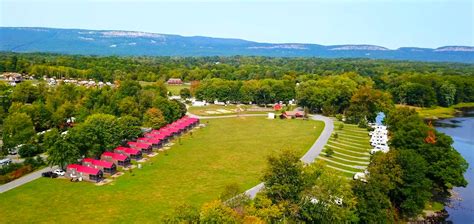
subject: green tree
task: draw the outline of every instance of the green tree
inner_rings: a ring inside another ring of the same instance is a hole
[[[154,129],[158,129],[166,125],[166,122],[161,110],[160,110],[156,108],[151,108],[149,109],[148,109],[144,116],[144,125],[148,127],[150,127]]]
[[[47,158],[48,165],[52,166],[56,165],[63,169],[65,168],[67,164],[76,163],[80,157],[80,155],[79,150],[75,143],[71,141],[70,137],[60,136],[56,141],[48,150],[48,160]]]
[[[31,119],[27,114],[23,113],[13,113],[5,118],[3,125],[3,140],[5,147],[10,149],[18,145],[28,143],[32,137],[36,135],[34,128],[33,123]]]
[[[449,107],[450,106],[455,103],[456,90],[456,86],[448,82],[444,82],[440,87],[438,93],[438,102],[439,102],[441,106]]]
[[[305,185],[304,178],[301,174],[303,170],[303,165],[296,153],[289,150],[285,150],[277,156],[270,156],[268,159],[268,166],[265,171],[262,179],[265,184],[265,193],[273,202],[278,203],[282,201],[288,201],[296,203],[299,201],[301,192],[304,190]]]
[[[199,221],[202,223],[218,224],[221,223],[239,223],[239,219],[238,215],[235,211],[228,207],[224,205],[221,201],[218,200],[207,203],[204,204],[201,209]]]
[[[186,99],[191,98],[191,92],[189,88],[184,88],[180,90],[180,95],[182,99]]]

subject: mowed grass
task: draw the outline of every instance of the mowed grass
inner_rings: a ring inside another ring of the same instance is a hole
[[[355,125],[345,124],[343,128],[339,129],[340,122],[335,121],[335,128],[332,136],[326,145],[323,151],[317,159],[324,161],[328,168],[336,171],[342,176],[350,178],[357,172],[363,171],[367,166],[370,160],[369,150],[372,148],[369,143],[370,139],[367,129],[359,128]],[[335,152],[332,156],[328,157],[325,152],[327,149],[331,149]],[[337,138],[333,137],[335,133],[339,134]]]
[[[187,135],[181,138],[181,144],[177,142],[165,153],[161,153],[143,165],[143,169],[134,169],[132,173],[126,173],[110,184],[103,186],[96,186],[90,182],[72,183],[67,180],[41,178],[0,195],[0,218],[2,223],[67,223],[71,222],[108,223],[135,223],[139,222],[152,223],[158,222],[176,206],[186,202],[197,206],[217,198],[225,186],[232,183],[238,183],[244,191],[258,183],[266,164],[266,157],[283,149],[295,149],[302,156],[316,140],[324,126],[323,122],[298,120],[270,120],[260,117],[242,117],[236,118],[201,120],[209,126],[194,131],[192,135]]]
[[[238,106],[234,104],[224,105],[208,104],[210,105],[198,107],[200,106],[190,106],[188,109],[189,112],[196,115],[203,116],[219,116],[226,115],[247,114],[266,114],[270,112],[276,112],[274,111],[248,111],[246,110],[253,107],[250,105],[240,105]],[[239,107],[240,112],[236,112]]]

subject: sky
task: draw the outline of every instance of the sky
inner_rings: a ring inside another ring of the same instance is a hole
[[[346,44],[373,44],[395,49],[399,47],[425,47],[434,48],[442,46],[455,45],[474,46],[474,0],[335,0],[297,1],[243,0],[239,1],[225,0],[192,1],[188,0],[167,1],[162,0],[0,0],[0,26],[17,27],[42,27],[140,31],[188,36],[205,36],[243,39],[260,42],[283,43],[310,43],[327,45]]]

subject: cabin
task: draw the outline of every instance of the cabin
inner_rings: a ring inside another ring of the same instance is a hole
[[[156,138],[150,138],[144,137],[142,138],[138,138],[137,141],[140,142],[145,143],[149,143],[151,144],[153,149],[157,149],[161,147],[162,145],[162,141],[160,139]]]
[[[101,160],[102,160],[114,163],[117,166],[127,167],[128,166],[131,164],[130,157],[127,156],[122,154],[111,152],[104,152],[101,156]]]
[[[283,112],[280,116],[281,119],[288,119],[303,118],[305,114],[303,111],[287,111]]]
[[[116,170],[116,165],[112,162],[108,162],[103,160],[99,160],[90,158],[86,158],[82,160],[83,167],[84,166],[90,167],[101,170],[104,174],[112,175],[116,173],[117,169]]]
[[[67,166],[65,176],[71,178],[76,179],[93,182],[98,182],[102,180],[103,178],[103,173],[101,170],[94,168],[77,164],[71,164]]]
[[[143,153],[147,153],[148,154],[152,152],[152,144],[148,143],[140,142],[127,142],[128,146],[133,149],[139,150]]]
[[[162,134],[160,134],[156,132],[155,133],[151,132],[152,133],[148,133],[143,136],[146,138],[160,140],[161,144],[164,144],[168,142],[168,140],[167,136],[166,136]]]
[[[125,155],[131,158],[131,159],[138,160],[142,159],[142,152],[140,150],[126,147],[118,147],[114,149],[114,152],[120,154]]]
[[[181,79],[177,78],[170,78],[167,82],[168,85],[182,85],[183,83],[183,81]]]

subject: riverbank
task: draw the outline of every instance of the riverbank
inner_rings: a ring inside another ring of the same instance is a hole
[[[457,116],[462,115],[464,110],[469,109],[474,109],[474,102],[470,102],[468,103],[461,103],[447,107],[441,107],[439,106],[427,108],[413,106],[396,104],[396,107],[408,107],[414,109],[418,112],[420,116],[426,119],[434,120],[443,119],[453,118]]]

